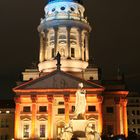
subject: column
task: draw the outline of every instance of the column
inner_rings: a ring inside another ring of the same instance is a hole
[[[47,49],[48,45],[47,42],[48,44],[48,29],[45,33],[44,48],[44,52],[45,60],[49,59],[48,58],[47,51],[48,53],[48,47]]]
[[[101,96],[96,97],[98,98],[98,131],[101,135],[102,133],[103,123],[103,119],[102,106],[103,97]]]
[[[14,138],[15,140],[20,138],[22,136],[19,136],[19,132],[21,131],[20,128],[20,110],[21,112],[20,107],[20,97],[15,97],[14,101],[15,100],[16,107],[15,108],[15,118],[14,131]]]
[[[46,98],[48,98],[48,139],[51,140],[52,138],[52,106],[53,100],[53,96],[50,95]]]
[[[116,121],[115,125],[116,129],[116,135],[120,135],[121,130],[120,126],[121,128],[120,122],[121,124],[120,118],[121,120],[120,115],[120,98],[118,97],[114,99],[115,105],[115,109]]]
[[[82,60],[82,41],[83,43],[82,37],[82,33],[81,29],[78,30],[79,36],[79,43],[80,55],[80,60]]]
[[[31,135],[32,139],[35,139],[36,135],[35,136],[36,132],[36,114],[37,110],[36,103],[36,96],[31,96],[32,104],[32,122],[31,127],[32,125],[31,130]]]
[[[127,99],[122,99],[122,103],[123,109],[122,107],[123,113],[123,124],[124,130],[124,134],[127,138],[128,134],[128,129],[127,116]]]
[[[64,96],[65,106],[65,123],[68,124],[69,122],[69,96]]]
[[[71,57],[71,49],[70,36],[71,28],[68,27],[67,30],[67,45],[68,55],[68,59],[72,58]]]
[[[42,31],[40,34],[40,54],[39,58],[40,62],[43,62],[44,60],[44,39],[45,33]]]
[[[55,38],[54,43],[55,41],[54,50],[54,56],[56,56],[58,51],[58,28],[54,28],[54,32],[56,32],[54,34]]]
[[[85,35],[85,48],[86,60],[84,61],[88,61],[89,59],[89,50],[88,45],[89,47],[89,34],[87,32]]]

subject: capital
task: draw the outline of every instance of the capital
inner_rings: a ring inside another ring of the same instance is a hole
[[[53,95],[49,95],[47,96],[48,102],[52,103],[53,101]]]

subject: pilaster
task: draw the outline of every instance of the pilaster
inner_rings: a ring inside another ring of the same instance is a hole
[[[44,61],[44,40],[45,34],[43,30],[40,34],[40,53],[39,57],[41,58],[39,58],[41,63],[42,62]]]
[[[121,111],[120,106],[120,98],[118,97],[117,96],[114,100],[115,104],[115,108],[116,112],[115,110],[116,115],[115,119],[116,118],[115,128],[116,126],[116,135],[120,135],[121,131],[120,126],[121,128],[120,121],[121,123],[120,118],[121,120],[120,115],[120,109]]]
[[[36,96],[31,96],[32,104],[32,125],[31,123],[32,126],[31,131],[31,135],[32,139],[35,139],[36,135],[35,136],[36,132],[36,114],[37,110],[36,103]]]
[[[69,26],[67,29],[67,45],[68,49],[67,47],[68,53],[68,59],[72,58],[71,57],[71,49],[70,36],[71,28]]]
[[[20,113],[21,109],[20,111],[20,105],[21,101],[20,100],[20,95],[19,97],[15,97],[14,99],[16,104],[15,111],[15,119],[14,132],[14,137],[15,139],[19,139],[20,123]]]
[[[124,99],[121,99],[122,108],[123,112],[123,121],[124,133],[127,138],[128,135],[128,129],[127,116],[127,102],[128,102],[126,98],[122,98]]]
[[[65,123],[68,124],[69,122],[69,96],[64,96],[65,106]]]
[[[98,98],[98,131],[101,135],[102,133],[103,119],[102,107],[103,97],[101,96],[96,97]]]
[[[53,97],[54,96],[50,95],[47,97],[48,101],[48,139],[51,140],[52,138],[52,107],[53,101]]]

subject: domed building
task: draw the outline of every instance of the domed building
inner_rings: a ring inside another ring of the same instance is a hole
[[[81,0],[48,0],[48,3],[45,7],[45,18],[41,20],[38,30],[40,37],[40,48],[38,69],[26,69],[23,73],[23,83],[13,89],[16,95],[15,101],[16,105],[15,112],[15,140],[30,139],[56,139],[65,131],[65,127],[72,122],[73,132],[73,137],[76,137],[80,139],[86,139],[85,130],[87,126],[90,126],[101,135],[104,133],[111,135],[116,135],[123,134],[127,136],[127,119],[126,108],[127,102],[126,97],[128,93],[125,89],[124,83],[119,79],[102,83],[100,80],[100,76],[99,69],[89,65],[89,35],[91,28],[84,13],[85,9]],[[75,113],[76,93],[78,89],[79,82],[83,84],[83,90],[86,91],[86,104],[84,118],[75,118]]]

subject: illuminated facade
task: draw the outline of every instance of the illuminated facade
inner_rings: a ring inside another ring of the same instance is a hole
[[[99,73],[98,68],[88,67],[89,54],[88,45],[88,38],[91,28],[84,14],[84,8],[80,0],[50,0],[45,7],[45,18],[41,20],[38,30],[40,35],[40,61],[38,65],[39,71],[26,70],[23,74],[23,81],[31,80],[20,85],[13,89],[16,94],[15,103],[16,101],[15,116],[15,140],[28,139],[56,139],[59,133],[63,131],[65,125],[69,123],[70,120],[74,121],[79,127],[84,124],[87,125],[92,123],[96,131],[101,134],[105,132],[105,133],[117,135],[118,134],[123,134],[127,136],[127,117],[126,108],[127,102],[126,97],[128,93],[123,86],[119,86],[111,88],[110,89],[99,83]],[[74,119],[75,95],[79,83],[83,83],[86,91],[86,99],[87,103],[85,117],[87,123],[84,123],[85,120],[77,120],[76,123]],[[60,59],[61,66],[60,71],[56,65],[57,61],[55,58],[58,51],[61,55],[61,61]],[[76,125],[72,128],[75,129]]]

